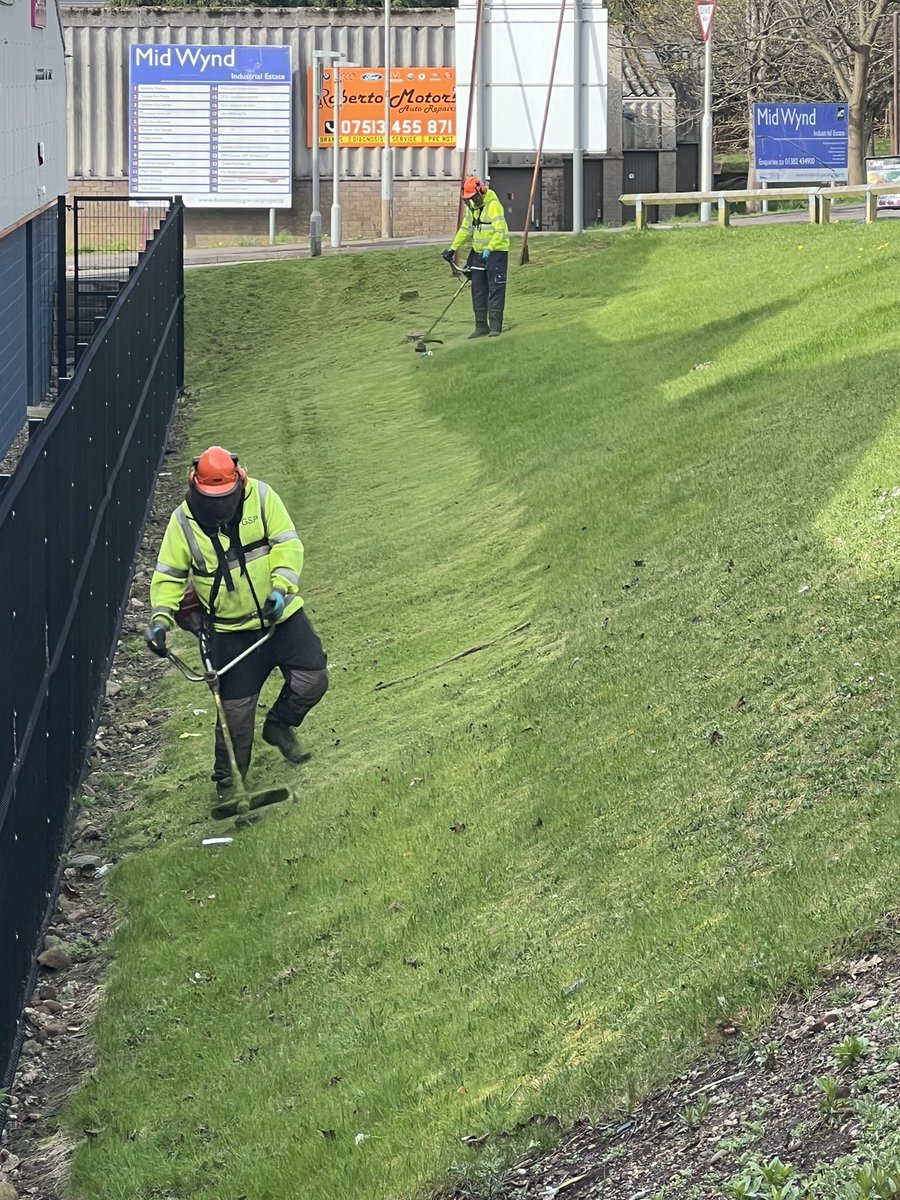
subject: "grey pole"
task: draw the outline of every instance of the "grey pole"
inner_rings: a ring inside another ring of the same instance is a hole
[[[485,0],[483,12],[480,49],[477,66],[476,136],[475,173],[486,182],[488,178],[488,167],[489,119],[486,83],[489,72],[487,62],[490,52],[489,23],[489,1]]]
[[[392,59],[391,52],[391,0],[384,0],[384,57],[385,87],[384,145],[382,153],[381,206],[381,238],[393,238],[393,152],[391,146],[391,120],[390,87]]]
[[[574,22],[573,33],[573,92],[574,96],[573,151],[573,169],[572,178],[573,200],[573,232],[577,234],[582,233],[584,228],[583,215],[584,198],[583,193],[584,132],[583,111],[583,21],[582,0],[575,0],[573,18]]]
[[[900,56],[900,15],[894,12],[892,23],[893,28],[892,49],[892,155],[900,155],[900,72],[898,72],[898,56]]]
[[[314,257],[322,254],[322,215],[320,209],[320,158],[319,135],[319,117],[322,88],[322,65],[324,54],[320,50],[313,53],[313,111],[312,180],[312,207],[310,215],[310,255]]]
[[[334,130],[333,153],[333,190],[331,212],[331,248],[340,247],[342,238],[341,221],[341,209],[339,193],[340,181],[340,116],[341,94],[341,66],[342,60],[339,56],[333,63],[334,97]]]
[[[701,132],[701,191],[711,192],[713,185],[712,159],[713,155],[712,87],[712,23],[705,43],[704,70],[704,99]],[[708,222],[711,218],[711,205],[708,201],[700,204],[700,222]]]

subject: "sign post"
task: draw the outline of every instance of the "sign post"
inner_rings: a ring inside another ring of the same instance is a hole
[[[712,28],[716,7],[716,0],[696,0],[695,11],[702,39],[704,43],[704,90],[703,111],[701,127],[701,170],[700,189],[707,192],[713,189],[713,173],[712,169],[713,155],[712,84]],[[708,201],[700,204],[700,222],[709,222],[711,214],[711,206]]]
[[[341,72],[342,60],[339,56],[333,65],[334,101],[333,183],[331,214],[331,249],[341,246],[342,238],[342,215],[339,195],[340,179],[341,103]]]

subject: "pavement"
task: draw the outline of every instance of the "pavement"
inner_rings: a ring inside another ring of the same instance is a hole
[[[248,246],[186,247],[184,251],[184,264],[186,268],[233,265],[309,256],[309,239],[303,239],[295,242]],[[438,238],[399,238],[356,241],[334,248],[323,246],[322,257],[337,256],[380,249],[400,249],[417,247],[444,246],[449,242],[445,235]]]
[[[809,215],[808,208],[805,204],[803,208],[748,216],[733,215],[730,222],[732,226],[741,226],[765,224],[809,224]],[[831,222],[850,221],[860,224],[865,223],[865,205],[860,203],[832,205],[830,217]],[[681,223],[677,220],[650,226],[661,229],[697,227],[702,228],[699,222],[695,221]],[[900,218],[900,210],[892,209],[878,209],[878,222]],[[714,205],[711,224],[716,224],[716,209]]]

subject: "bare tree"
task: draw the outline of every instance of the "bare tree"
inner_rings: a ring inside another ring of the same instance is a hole
[[[848,106],[850,183],[862,183],[865,178],[864,162],[871,121],[870,90],[880,82],[873,74],[878,44],[886,41],[888,34],[888,13],[896,4],[896,0],[821,0],[814,6],[799,0],[778,0],[783,12],[795,24],[798,42],[804,45],[826,65]]]
[[[864,157],[875,120],[885,112],[891,88],[890,15],[900,0],[719,0],[714,25],[713,54],[717,141],[727,140],[747,146],[752,175],[754,157],[752,104],[764,101],[806,102],[843,100],[848,106],[850,182],[864,181]],[[702,55],[692,9],[681,0],[620,0],[615,13],[630,34],[643,34],[655,49],[683,94],[699,96],[699,89],[687,87],[688,77],[697,75]]]

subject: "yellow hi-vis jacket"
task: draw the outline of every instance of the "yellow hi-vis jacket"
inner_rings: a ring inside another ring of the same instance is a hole
[[[218,535],[229,569],[233,590],[229,590],[224,578],[214,587],[220,563],[211,539],[197,524],[185,501],[171,514],[150,586],[151,618],[173,628],[175,614],[190,583],[194,586],[201,604],[209,612],[214,593],[213,625],[218,632],[233,632],[261,628],[259,611],[272,589],[284,592],[286,600],[282,621],[297,612],[304,602],[298,593],[303,560],[303,545],[280,497],[266,483],[248,478],[245,490],[239,532],[247,573],[242,575],[238,557],[226,534]]]
[[[495,192],[489,188],[484,195],[484,203],[480,209],[466,207],[462,223],[451,245],[451,249],[455,251],[472,249],[476,254],[482,254],[484,250],[495,251],[509,251],[509,234],[503,206]]]

